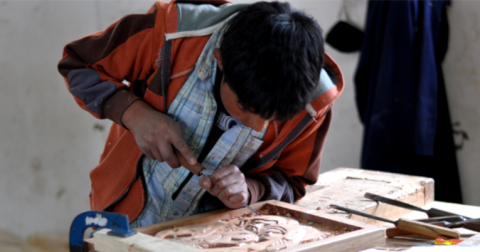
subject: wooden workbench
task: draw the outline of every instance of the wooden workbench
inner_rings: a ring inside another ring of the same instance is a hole
[[[318,181],[315,185],[307,187],[308,194],[305,198],[296,203],[297,205],[309,208],[313,211],[320,210],[338,217],[342,217],[349,218],[371,224],[378,225],[386,225],[386,224],[342,213],[336,213],[327,206],[333,204],[341,205],[392,219],[402,217],[414,219],[425,218],[426,214],[418,212],[411,212],[405,209],[374,202],[363,197],[365,192],[369,192],[382,195],[428,209],[433,207],[460,214],[473,218],[480,217],[480,207],[440,202],[434,202],[433,180],[429,178],[411,176],[379,172],[369,171],[353,168],[338,168],[321,174]],[[34,247],[30,242],[30,237],[28,243],[19,239],[14,244],[11,238],[2,242],[0,235],[0,251],[23,251],[27,247]],[[480,246],[480,236],[478,234],[467,239],[463,244],[468,244]],[[65,251],[69,251],[67,246],[63,251],[57,246],[50,251],[42,245],[40,250],[54,252]],[[55,236],[55,239],[44,239],[45,243],[56,244],[60,241],[59,236]],[[460,229],[462,234],[472,235],[476,232]],[[62,244],[68,244],[68,236],[62,236],[63,241]],[[170,250],[180,251],[173,244]],[[393,244],[384,244],[391,247]],[[400,245],[394,248],[399,249]],[[42,238],[47,237],[43,234]]]
[[[461,204],[434,201],[422,207],[422,208],[427,209],[434,208],[443,210],[468,217],[473,218],[480,218],[480,207]],[[385,244],[368,251],[377,251],[382,252],[387,250],[394,251],[399,251],[403,249],[407,249],[413,246],[425,246],[433,244],[433,240],[428,241],[416,240],[411,241],[399,238],[395,239],[386,239]],[[480,233],[470,230],[462,228],[457,228],[461,235],[461,239],[463,239],[462,245],[479,246],[479,252],[480,250]],[[400,217],[408,219],[423,219],[428,217],[425,213],[414,211],[410,211],[412,212]],[[378,222],[372,224],[381,225],[387,227],[392,226],[391,224]],[[451,251],[454,251],[453,246]]]
[[[330,214],[334,218],[346,218],[355,221],[359,221],[367,224],[376,222],[369,219],[340,212],[329,208],[330,203],[345,206],[353,209],[378,215],[386,218],[395,219],[409,212],[409,210],[384,204],[379,204],[362,196],[367,192],[374,193],[409,203],[420,207],[433,201],[434,197],[434,181],[430,178],[420,177],[364,170],[352,168],[339,168],[320,174],[317,184],[307,187],[307,195],[301,200],[295,203],[295,205],[302,207],[310,213],[319,212]],[[140,237],[129,238],[135,243],[129,243],[128,247],[136,246],[141,248],[145,242],[148,246],[154,243],[154,240],[147,242],[146,237]],[[99,239],[102,239],[102,247],[111,246],[116,247],[120,246],[110,242],[110,238],[99,232]],[[178,245],[167,243],[168,247],[173,249],[179,246]],[[198,218],[194,216],[190,216],[182,219]],[[375,239],[385,239],[383,235]],[[142,251],[157,251],[155,250],[147,249]],[[118,238],[114,242],[121,242]],[[140,228],[139,231],[145,230],[144,228]],[[139,243],[137,238],[142,240]],[[378,244],[378,241],[371,243]]]
[[[352,215],[330,208],[330,204],[339,205],[380,216],[393,220],[401,217],[412,219],[427,218],[426,214],[378,202],[365,198],[363,194],[367,192],[398,200],[427,209],[434,207],[473,218],[480,218],[480,207],[440,202],[434,202],[434,181],[430,178],[371,171],[353,168],[338,168],[321,174],[318,181],[315,185],[307,186],[307,196],[294,204],[304,208],[311,212],[323,212],[338,217],[349,219],[379,226],[388,227],[392,225],[356,215]],[[409,243],[393,242],[389,239],[378,237],[378,239],[385,239],[384,244],[374,248],[399,250],[415,246],[414,242]],[[480,244],[480,236],[476,235],[465,241],[465,244]],[[460,229],[465,239],[477,233],[469,230]],[[169,248],[179,251],[193,251],[194,249],[181,250],[176,244],[167,244]],[[417,245],[426,245],[430,243],[418,242]],[[151,244],[143,244],[148,247],[154,243],[153,239]],[[147,249],[142,251],[153,251]],[[132,251],[128,249],[124,251]]]
[[[393,220],[401,217],[409,219],[423,219],[428,217],[425,213],[413,211],[406,209],[386,204],[380,203],[364,198],[364,193],[369,192],[405,202],[426,209],[435,208],[440,209],[472,218],[480,218],[480,207],[467,205],[434,201],[434,181],[430,178],[389,173],[372,171],[353,168],[339,168],[328,172],[321,174],[317,183],[312,186],[307,186],[307,196],[294,204],[303,206],[311,209],[316,208],[328,213],[379,226],[392,227],[392,224],[374,220],[356,215],[352,215],[337,211],[328,207],[331,204],[340,205]],[[404,243],[391,239],[387,239],[384,245],[377,247],[383,251],[386,249],[395,250],[405,249],[415,245],[412,243]],[[461,228],[459,230],[465,240],[464,244],[471,244],[480,245],[480,236],[477,232]],[[431,243],[419,242],[418,245],[427,245]]]
[[[316,225],[317,228],[323,227],[325,231],[327,227],[333,228],[330,230],[341,230],[341,232],[326,238],[295,245],[291,248],[287,247],[281,251],[320,251],[353,252],[377,246],[382,244],[385,237],[385,229],[383,228],[340,217],[327,214],[320,211],[314,211],[290,204],[274,200],[259,202],[251,205],[252,208],[260,212],[264,209],[269,209],[270,215],[277,215],[284,216],[287,212],[289,217],[296,219],[305,225]],[[200,214],[139,228],[137,229],[138,233],[132,236],[125,238],[114,237],[107,234],[108,229],[103,229],[94,233],[94,242],[95,248],[102,252],[117,252],[121,251],[138,252],[160,252],[168,250],[172,250],[185,252],[202,251],[191,247],[155,237],[156,232],[173,228],[209,223],[221,220],[228,220],[243,216],[250,213],[250,210],[243,208],[232,210],[224,209]]]
[[[329,208],[329,204],[335,204],[390,219],[396,219],[410,212],[410,210],[385,204],[379,204],[375,201],[365,198],[364,195],[367,192],[402,201],[416,206],[421,207],[434,201],[434,180],[429,178],[374,171],[352,168],[338,168],[321,174],[316,184],[311,186],[307,186],[307,195],[302,199],[294,204],[313,210],[320,210],[326,213],[332,214],[372,224],[377,221],[356,215],[351,215]]]

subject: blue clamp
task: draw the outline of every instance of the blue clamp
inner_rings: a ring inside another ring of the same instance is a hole
[[[71,225],[69,238],[70,246],[70,252],[83,252],[84,238],[84,233],[86,229],[91,227],[96,228],[108,228],[112,230],[106,234],[122,237],[127,237],[137,233],[137,231],[129,229],[129,224],[128,217],[127,215],[115,213],[98,211],[87,211],[76,216]]]

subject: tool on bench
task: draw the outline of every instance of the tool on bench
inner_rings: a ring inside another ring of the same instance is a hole
[[[466,219],[465,217],[461,216],[443,216],[441,217],[434,217],[426,219],[418,219],[414,221],[416,221],[433,224],[434,225],[451,228],[459,228],[471,223],[480,223],[480,218],[474,219]]]
[[[457,214],[449,212],[434,208],[431,208],[427,210],[410,204],[388,198],[370,193],[366,192],[364,197],[380,202],[416,211],[420,211],[426,213],[428,217],[432,217],[453,216],[453,215],[462,216]],[[463,226],[464,228],[476,231],[480,231],[480,221],[475,221],[473,222],[467,223]],[[467,220],[472,218],[461,216]]]
[[[416,211],[420,211],[426,213],[428,217],[434,217],[447,216],[458,215],[453,213],[452,213],[441,210],[440,209],[432,208],[428,210],[406,203],[399,201],[391,199],[378,195],[366,192],[364,196],[366,198],[392,205]]]
[[[476,218],[478,219],[469,219],[461,221],[453,222],[446,221],[442,221],[426,222],[431,224],[443,226],[450,228],[458,228],[463,227],[469,224],[474,223],[480,223],[480,218]]]
[[[123,237],[127,237],[137,233],[137,231],[129,229],[129,221],[127,215],[115,213],[98,211],[87,211],[76,216],[71,225],[70,232],[69,236],[70,252],[83,252],[84,240],[84,233],[87,228],[105,228],[112,229],[106,234]]]
[[[449,222],[455,222],[464,221],[468,219],[463,216],[457,215],[453,215],[449,216],[446,216],[434,217],[423,219],[417,219],[416,221],[424,222],[428,223],[432,223],[444,221]]]
[[[427,219],[415,220],[417,221],[431,224],[449,228],[458,228],[463,227],[468,224],[476,222],[480,222],[480,218],[478,219],[471,219],[467,220],[461,216],[457,216],[457,218],[454,218],[450,216],[446,218],[444,217],[436,217]],[[386,232],[387,237],[402,236],[412,234],[409,232],[400,230],[397,228],[390,228],[392,229],[387,229]],[[454,221],[459,219],[465,219],[460,221]],[[453,222],[449,221],[447,220],[453,220]]]
[[[395,225],[399,230],[406,231],[415,234],[420,234],[428,237],[435,238],[442,238],[446,239],[455,238],[459,238],[460,235],[458,231],[449,228],[438,226],[432,224],[420,222],[412,220],[404,219],[399,219],[394,221],[377,216],[365,213],[355,210],[335,205],[330,205],[330,207],[350,213],[360,215],[369,218],[391,223]]]

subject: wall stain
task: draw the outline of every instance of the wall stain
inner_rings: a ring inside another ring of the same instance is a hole
[[[30,161],[30,166],[33,171],[33,181],[31,189],[35,194],[39,195],[43,195],[43,194],[45,190],[45,180],[42,175],[42,170],[43,170],[41,158],[37,157],[33,157]]]
[[[35,157],[31,159],[30,165],[32,169],[34,172],[38,172],[40,171],[42,167],[41,160],[39,157]]]
[[[474,41],[478,41],[480,38],[480,31],[477,29],[479,28],[478,25],[478,17],[476,13],[472,13],[473,17],[472,16],[473,24],[472,22],[473,29],[470,31],[473,31],[474,37]]]
[[[101,124],[99,123],[95,123],[93,127],[94,130],[97,130],[101,132],[104,131],[105,127]]]
[[[1,26],[2,25],[6,25],[10,24],[10,19],[6,18],[1,18],[0,21]]]
[[[60,199],[60,198],[66,191],[67,190],[63,187],[59,189],[56,194],[56,198],[59,199]]]
[[[469,136],[468,136],[467,132],[460,128],[461,124],[459,121],[455,121],[457,122],[453,122],[452,127],[453,134],[454,138],[454,142],[455,148],[457,151],[463,149],[464,143],[464,142],[469,140]]]

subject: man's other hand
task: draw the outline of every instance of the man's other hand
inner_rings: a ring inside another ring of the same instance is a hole
[[[233,165],[229,165],[227,166],[221,167],[208,177],[206,176],[201,177],[199,181],[199,185],[208,191],[209,193],[218,198],[229,208],[238,208],[243,207],[242,202],[249,202],[249,193],[247,185],[244,174],[240,170],[237,166]]]
[[[192,165],[196,164],[195,156],[186,143],[183,136],[180,124],[172,119],[167,115],[156,110],[143,101],[137,101],[127,108],[122,116],[122,123],[132,132],[141,151],[148,157],[162,162],[164,161],[168,163],[170,167],[175,168],[180,166],[179,161],[172,148],[176,148],[181,155]]]

